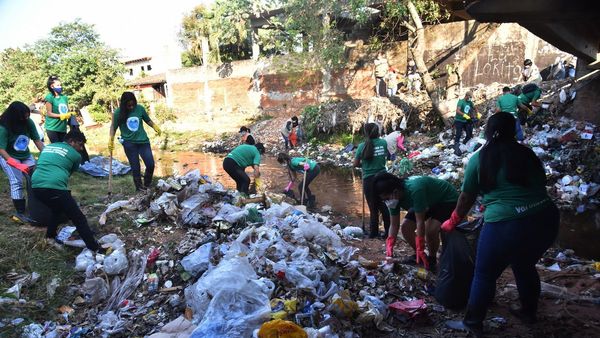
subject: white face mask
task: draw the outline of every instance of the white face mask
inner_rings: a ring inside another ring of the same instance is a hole
[[[387,200],[384,202],[389,209],[395,209],[399,203],[399,200],[397,199],[390,199],[392,200]]]

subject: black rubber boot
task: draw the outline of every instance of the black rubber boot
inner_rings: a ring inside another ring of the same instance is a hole
[[[134,175],[133,179],[136,191],[144,191],[145,189],[142,183],[142,181],[141,177],[137,176],[136,178]]]
[[[13,199],[13,202],[16,212],[13,216],[13,219],[18,222],[25,224],[26,223],[31,223],[31,219],[27,216],[26,211],[26,203],[25,199]]]
[[[144,186],[146,188],[150,188],[152,184],[153,174],[154,173],[145,173],[143,180]]]
[[[536,323],[537,320],[536,313],[538,311],[527,309],[523,307],[514,304],[509,307],[509,312],[514,316],[519,319],[522,323],[527,324],[532,324]]]

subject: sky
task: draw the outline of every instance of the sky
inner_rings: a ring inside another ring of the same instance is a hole
[[[84,0],[0,0],[0,31],[5,32],[0,39],[0,50],[11,47],[22,47],[26,44],[32,44],[36,41],[47,37],[51,29],[63,22],[69,22],[79,18],[85,23],[94,25],[102,41],[111,47],[121,51],[121,56],[125,58],[135,58],[145,56],[150,56],[163,50],[166,45],[179,47],[177,36],[183,15],[207,0]]]

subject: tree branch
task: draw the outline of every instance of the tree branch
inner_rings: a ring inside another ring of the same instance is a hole
[[[404,21],[403,20],[402,24],[413,33],[416,32],[416,28],[409,23],[410,22]]]

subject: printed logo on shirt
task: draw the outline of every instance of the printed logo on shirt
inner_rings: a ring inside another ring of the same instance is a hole
[[[30,140],[28,136],[24,135],[19,135],[15,141],[13,146],[14,150],[19,151],[26,151],[28,147],[29,143]]]
[[[68,112],[68,108],[67,104],[61,103],[58,106],[58,110],[59,114],[66,114]]]
[[[140,121],[138,117],[130,117],[129,119],[128,117],[126,124],[129,130],[133,132],[134,132],[138,131],[140,123]]]
[[[464,108],[465,115],[466,114],[468,114],[471,108],[470,105],[466,105]]]

